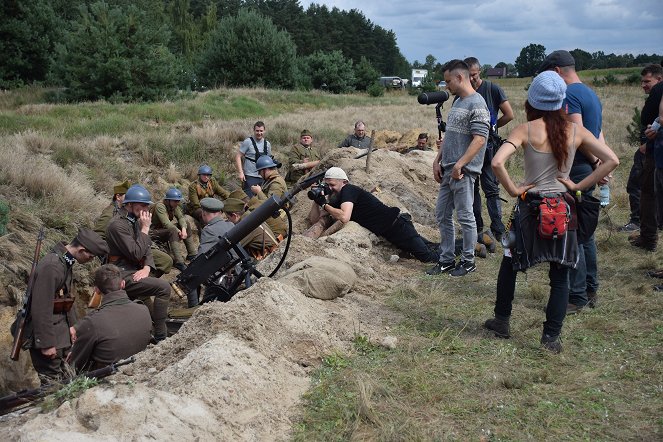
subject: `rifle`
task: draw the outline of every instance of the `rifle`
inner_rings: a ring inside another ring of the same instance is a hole
[[[11,395],[0,398],[0,415],[5,415],[18,406],[33,402],[39,399],[55,392],[63,385],[69,384],[79,378],[84,376],[90,379],[101,379],[114,374],[118,372],[118,367],[135,362],[135,356],[131,357],[111,364],[102,368],[79,374],[79,375],[66,379],[61,382],[57,382],[50,384],[43,385],[37,389],[23,390]]]
[[[23,301],[23,306],[18,312],[12,328],[12,333],[14,338],[10,355],[10,359],[17,362],[19,359],[21,349],[25,343],[24,334],[27,318],[31,304],[32,289],[34,284],[35,275],[35,271],[39,257],[42,243],[45,236],[44,231],[44,227],[42,226],[39,232],[33,258],[27,286]]]
[[[179,274],[172,286],[180,288],[182,293],[190,293],[201,285],[214,287],[210,295],[204,297],[201,303],[216,300],[229,300],[238,290],[243,282],[247,288],[251,285],[251,276],[264,276],[256,269],[252,259],[240,244],[240,241],[270,217],[277,213],[289,203],[294,205],[294,196],[301,191],[309,187],[323,178],[326,171],[322,171],[298,182],[291,191],[287,193],[280,200],[275,194],[264,202],[223,236],[219,238],[218,242],[206,252],[199,255],[190,263],[185,271]],[[238,264],[241,269],[238,275],[232,279],[229,285],[220,288],[215,282],[222,280],[225,275]]]

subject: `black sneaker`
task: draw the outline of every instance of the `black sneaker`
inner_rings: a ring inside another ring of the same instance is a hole
[[[455,261],[448,261],[450,262],[441,263],[443,262],[438,262],[435,266],[425,272],[429,275],[437,275],[448,272],[455,269],[456,264]]]
[[[638,224],[633,222],[630,222],[620,227],[616,230],[619,232],[634,232],[639,230],[640,228]]]
[[[544,349],[556,354],[560,353],[562,350],[562,344],[561,339],[559,335],[553,336],[543,333],[541,340],[541,344]]]
[[[458,277],[463,276],[467,274],[476,270],[476,266],[474,262],[464,261],[460,261],[456,266],[450,273],[451,276]]]

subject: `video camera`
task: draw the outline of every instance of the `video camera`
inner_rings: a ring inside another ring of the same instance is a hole
[[[321,197],[331,196],[332,191],[328,184],[324,183],[320,183],[316,186],[311,188],[307,193],[308,198],[313,201],[315,201]]]
[[[436,104],[435,108],[438,125],[438,135],[441,140],[441,134],[446,131],[446,123],[442,119],[441,109],[444,102],[450,98],[448,91],[437,91],[435,92],[424,92],[420,94],[417,99],[420,104],[430,105],[428,104]]]

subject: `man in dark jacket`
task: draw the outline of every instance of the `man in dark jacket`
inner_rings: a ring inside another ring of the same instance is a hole
[[[43,383],[62,376],[65,356],[72,344],[77,339],[73,326],[76,321],[76,313],[73,307],[74,297],[72,290],[73,273],[72,269],[75,262],[84,263],[89,262],[96,256],[102,256],[108,253],[107,245],[96,232],[83,228],[69,244],[61,243],[56,245],[53,250],[42,258],[36,267],[29,314],[27,320],[34,331],[29,339],[31,359],[34,367]]]
[[[151,313],[154,330],[154,337],[157,342],[167,337],[166,320],[171,290],[169,283],[163,280],[150,276],[150,270],[156,270],[151,249],[151,240],[149,234],[151,222],[151,215],[149,207],[152,203],[150,194],[145,188],[139,185],[134,185],[128,189],[125,196],[124,205],[127,211],[127,216],[115,216],[108,227],[106,236],[109,250],[109,257],[108,262],[116,265],[123,271],[122,275],[126,285],[125,289],[130,299],[137,299],[146,300],[154,296],[153,306]]]
[[[141,303],[132,302],[124,290],[125,282],[122,278],[121,270],[117,266],[107,263],[96,271],[94,279],[94,283],[96,295],[101,295],[101,303],[95,310],[86,316],[75,325],[77,339],[73,346],[68,361],[79,370],[92,370],[104,367],[120,360],[131,356],[145,349],[149,343],[151,319],[148,308]]]

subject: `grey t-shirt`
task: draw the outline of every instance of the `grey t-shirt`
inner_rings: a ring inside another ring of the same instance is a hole
[[[243,167],[243,169],[245,176],[260,177],[259,173],[256,170],[256,163],[255,165],[256,156],[255,149],[251,140],[251,136],[250,138],[245,139],[240,146],[240,151],[245,157]],[[258,141],[256,139],[256,145],[261,156],[265,154],[265,146],[266,148],[267,155],[271,155],[271,144],[263,138],[262,140]]]
[[[466,97],[457,99],[450,110],[447,121],[446,133],[443,143],[441,165],[446,173],[450,171],[460,157],[464,155],[472,141],[474,135],[479,135],[488,138],[490,116],[485,101],[481,95],[475,92]],[[466,172],[477,174],[481,173],[486,147],[485,141],[482,148],[464,168]]]

